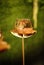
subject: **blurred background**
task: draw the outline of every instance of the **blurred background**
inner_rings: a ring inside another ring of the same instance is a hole
[[[14,36],[10,33],[10,30],[12,30],[16,21],[16,19],[26,18],[30,19],[33,24],[32,14],[33,16],[33,0],[0,0],[0,30],[1,30],[4,37],[4,39],[7,43],[11,45],[11,49],[8,50],[3,52],[0,52],[0,65],[4,65],[2,64],[9,65],[7,64],[12,65],[22,65],[22,43],[21,45],[22,40],[21,39]],[[39,8],[38,13],[38,19],[37,23],[38,23],[37,29],[37,33],[31,37],[26,39],[25,40],[25,65],[44,65],[44,0],[39,0],[38,5]]]

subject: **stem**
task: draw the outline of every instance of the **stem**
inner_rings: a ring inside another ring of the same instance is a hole
[[[24,38],[22,36],[22,51],[23,61],[23,65],[25,65],[24,58]]]
[[[34,28],[37,28],[37,23],[38,11],[38,1],[40,0],[33,0],[33,18],[34,24]]]

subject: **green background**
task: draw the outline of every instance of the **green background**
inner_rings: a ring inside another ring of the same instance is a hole
[[[16,19],[26,18],[31,19],[32,23],[33,21],[32,17],[33,7],[33,0],[0,0],[0,28],[2,31],[3,37],[4,35],[4,40],[8,42],[7,43],[11,45],[11,49],[4,52],[0,52],[0,65],[5,64],[6,65],[10,64],[8,65],[22,65],[22,43],[21,45],[22,40],[21,39],[14,36],[10,33],[10,30],[12,30],[16,21]],[[42,65],[44,62],[44,0],[39,0],[39,5],[38,18],[38,22],[37,33],[31,37],[26,39],[25,40],[25,65],[40,65],[41,64]]]

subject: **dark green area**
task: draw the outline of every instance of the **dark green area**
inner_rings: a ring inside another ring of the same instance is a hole
[[[4,35],[4,40],[8,42],[8,44],[12,45],[11,46],[11,49],[7,51],[3,52],[0,52],[0,64],[1,62],[4,63],[5,61],[5,65],[6,65],[6,61],[8,65],[10,62],[10,65],[14,65],[12,64],[16,63],[16,65],[21,65],[22,63],[22,47],[21,49],[22,46],[21,41],[22,43],[21,39],[14,36],[10,33],[10,30],[12,30],[14,26],[14,22],[15,24],[17,17],[19,19],[24,18],[28,18],[29,20],[29,17],[32,21],[33,23],[32,16],[33,2],[33,0],[0,0],[0,28],[2,31],[3,37]],[[36,34],[31,37],[27,39],[25,39],[25,60],[27,65],[32,64],[33,65],[33,63],[40,60],[41,62],[42,59],[40,58],[44,58],[44,53],[43,55],[44,49],[44,0],[39,0],[39,8],[38,17],[38,21],[37,34]]]

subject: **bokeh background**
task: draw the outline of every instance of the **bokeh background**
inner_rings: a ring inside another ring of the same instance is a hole
[[[8,42],[7,43],[11,45],[11,49],[8,50],[3,52],[0,52],[0,65],[4,65],[2,64],[6,65],[10,64],[8,65],[22,65],[22,43],[21,45],[22,40],[21,39],[14,36],[10,33],[10,30],[12,30],[16,21],[17,17],[18,19],[25,18],[31,19],[32,23],[33,21],[32,17],[33,15],[32,16],[33,10],[33,0],[0,0],[0,28],[4,37],[4,40]],[[31,37],[26,39],[25,40],[25,65],[44,65],[44,0],[39,0],[39,6],[38,4],[39,9],[38,14],[38,20],[37,33]]]

